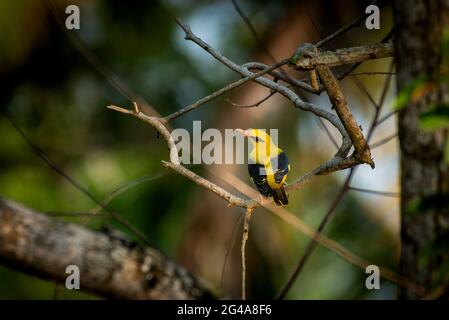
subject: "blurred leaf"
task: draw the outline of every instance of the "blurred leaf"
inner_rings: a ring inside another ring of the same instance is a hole
[[[437,286],[443,283],[447,282],[447,281],[449,274],[449,261],[447,261],[442,264],[433,272],[432,277],[432,286],[436,287]]]
[[[432,83],[427,81],[428,80],[427,76],[421,76],[416,79],[411,83],[399,92],[393,104],[393,109],[398,110],[406,106],[411,102],[415,102],[417,101],[431,90],[434,86]]]
[[[447,68],[448,67],[449,57],[449,29],[447,28],[446,27],[443,31],[441,47],[442,59],[442,65],[446,67]]]
[[[449,105],[437,105],[426,112],[420,115],[419,120],[419,125],[422,130],[433,131],[444,128],[449,127]]]
[[[424,214],[430,210],[436,209],[440,210],[445,209],[449,209],[449,193],[436,193],[416,199],[412,201],[407,205],[406,212],[408,216],[414,216],[420,214]]]
[[[420,268],[422,268],[428,265],[437,259],[440,255],[444,255],[448,251],[449,247],[449,231],[444,233],[440,234],[430,241],[418,254],[418,264]],[[441,264],[433,273],[432,276],[432,281],[436,286],[448,277],[449,266],[448,262]]]
[[[447,249],[449,249],[449,232],[447,232],[437,236],[434,240],[431,247],[435,255],[436,254],[446,252],[447,252]]]
[[[446,164],[449,164],[449,137],[446,137],[446,144],[445,148],[444,157]]]

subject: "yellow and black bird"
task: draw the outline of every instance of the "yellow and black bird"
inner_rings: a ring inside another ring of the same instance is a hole
[[[272,140],[270,136],[264,130],[256,129],[250,129],[246,130],[238,129],[236,130],[249,138],[253,145],[253,147],[249,155],[249,159],[248,168],[249,174],[260,193],[265,197],[273,197],[274,203],[279,206],[288,205],[288,198],[284,189],[284,184],[290,169],[289,161],[284,151],[277,146]]]

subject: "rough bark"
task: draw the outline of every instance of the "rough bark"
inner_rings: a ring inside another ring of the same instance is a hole
[[[67,276],[65,272],[67,265],[77,265],[80,270],[80,289],[108,298],[129,299],[198,299],[213,298],[213,295],[190,274],[153,248],[139,246],[123,239],[119,239],[110,235],[90,230],[79,225],[56,220],[45,215],[8,200],[0,198],[0,262],[29,274],[43,278],[61,282],[65,282]]]
[[[449,1],[439,0],[421,0],[412,2],[400,0],[394,0],[394,13],[396,29],[395,48],[397,55],[397,89],[399,93],[424,76],[428,85],[426,91],[411,97],[406,106],[399,113],[398,122],[401,153],[401,186],[402,190],[401,209],[401,233],[402,247],[400,261],[400,273],[426,288],[430,292],[440,289],[442,296],[448,295],[449,274],[449,207],[447,203],[449,198],[449,170],[444,158],[444,150],[447,138],[447,129],[442,129],[431,132],[426,132],[419,128],[419,116],[436,103],[445,105],[449,102],[446,85],[440,81],[444,72],[441,48],[444,30],[449,27]],[[416,299],[418,295],[402,287],[399,292],[399,298],[408,299]]]
[[[350,111],[348,103],[338,83],[329,67],[325,66],[317,66],[316,70],[328,94],[330,100],[334,108],[345,128],[347,133],[351,140],[355,150],[354,156],[365,163],[370,164],[373,169],[374,167],[374,163],[371,157],[370,149],[363,135],[361,128]]]
[[[325,51],[312,53],[307,57],[301,57],[301,59],[296,59],[293,56],[294,63],[298,70],[305,71],[321,66],[331,67],[357,63],[369,60],[390,57],[394,55],[394,48],[392,43],[388,42],[386,43],[381,43],[363,46],[340,49],[333,51]]]

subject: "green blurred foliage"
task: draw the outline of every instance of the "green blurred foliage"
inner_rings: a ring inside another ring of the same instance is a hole
[[[431,107],[425,112],[420,115],[419,120],[419,125],[422,130],[433,131],[441,129],[448,128],[449,126],[449,105],[436,105],[438,106]]]

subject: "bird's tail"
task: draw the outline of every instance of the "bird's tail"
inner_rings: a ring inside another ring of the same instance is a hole
[[[277,206],[281,206],[289,204],[288,203],[288,198],[285,191],[283,186],[280,187],[282,188],[277,189],[273,189],[272,195],[274,201]]]

